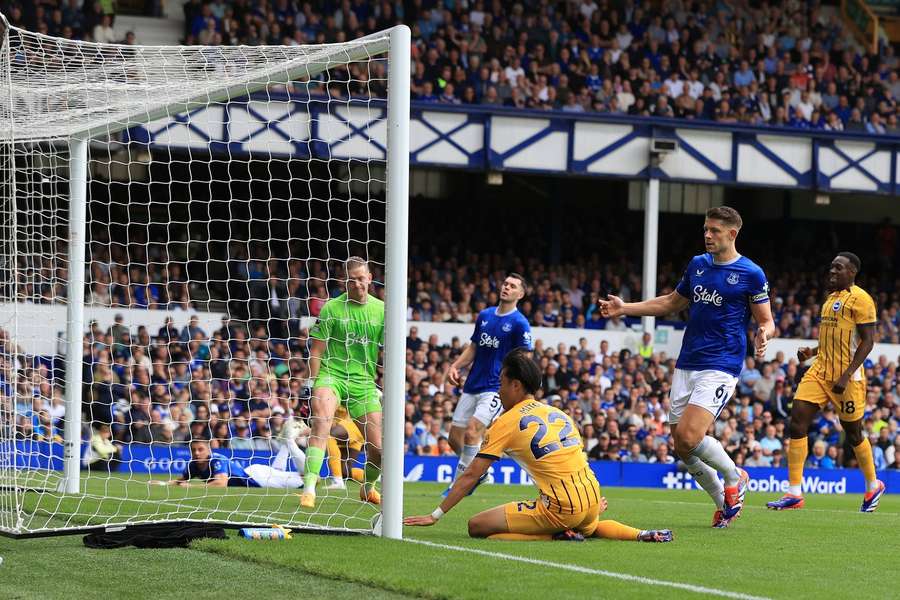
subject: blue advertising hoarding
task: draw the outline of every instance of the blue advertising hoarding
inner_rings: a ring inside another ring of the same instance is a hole
[[[592,461],[591,466],[601,486],[679,489],[700,489],[689,474],[675,464],[657,464],[604,461]],[[805,493],[849,494],[864,493],[866,484],[858,469],[806,469],[802,486]],[[432,481],[450,483],[457,460],[453,457],[428,457],[406,456],[405,481]],[[752,467],[747,469],[750,476],[749,490],[753,492],[786,492],[788,485],[787,468],[772,468]],[[531,484],[531,478],[513,460],[503,459],[494,463],[490,471],[489,482],[503,484]],[[879,477],[886,485],[888,493],[900,493],[900,470],[888,470],[879,473]]]

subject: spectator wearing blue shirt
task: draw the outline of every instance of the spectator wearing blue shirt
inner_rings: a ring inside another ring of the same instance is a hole
[[[594,95],[602,86],[602,79],[599,72],[599,67],[596,63],[591,65],[591,70],[585,79],[585,84]]]
[[[198,333],[204,340],[207,337],[205,331],[199,326],[199,317],[196,315],[192,315],[188,324],[183,329],[179,340],[183,343],[187,343],[194,339]]]
[[[806,464],[809,467],[813,468],[832,469],[836,467],[833,459],[827,455],[827,447],[825,442],[821,440],[817,440],[813,445],[812,452],[808,458]]]
[[[756,368],[756,364],[754,358],[748,357],[745,362],[745,366],[739,377],[738,391],[740,395],[748,395],[752,396],[753,392],[753,386],[762,376],[761,372]]]
[[[592,63],[599,64],[602,60],[603,55],[605,51],[599,36],[595,34],[592,35],[591,44],[587,49],[588,55]]]
[[[776,436],[776,430],[775,426],[770,424],[766,426],[765,435],[759,442],[764,455],[768,457],[771,457],[775,450],[783,450],[783,444]]]
[[[886,469],[888,465],[885,456],[884,450],[878,444],[878,435],[873,433],[869,437],[872,448],[874,462],[876,471],[881,471]]]
[[[431,81],[425,81],[422,86],[422,90],[417,99],[418,100],[423,102],[427,102],[431,103],[438,102],[438,97],[434,94],[433,89],[433,85]]]
[[[406,421],[404,434],[405,454],[420,454],[420,447],[421,445],[414,424],[410,421]]]
[[[817,433],[817,437],[830,445],[837,444],[840,438],[840,432],[837,427],[837,419],[833,409],[829,406],[818,418],[812,426]]]
[[[735,72],[733,80],[735,87],[742,87],[751,85],[755,78],[747,60],[742,60],[740,64],[740,70]]]

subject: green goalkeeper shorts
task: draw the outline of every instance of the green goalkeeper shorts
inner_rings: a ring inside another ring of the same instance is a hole
[[[320,388],[326,388],[333,391],[341,404],[345,406],[350,417],[355,420],[360,420],[367,414],[382,411],[381,394],[374,382],[361,383],[348,381],[348,379],[320,373],[317,377],[314,384],[314,390]]]

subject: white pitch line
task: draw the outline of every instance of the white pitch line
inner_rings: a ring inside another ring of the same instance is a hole
[[[411,538],[404,538],[408,542],[448,550],[463,552],[483,556],[553,568],[584,574],[606,577],[641,584],[679,589],[695,593],[742,600],[771,600],[765,597],[683,583],[656,579],[616,572],[548,561],[472,548],[449,545]]]

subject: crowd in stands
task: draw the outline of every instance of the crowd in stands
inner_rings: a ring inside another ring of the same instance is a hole
[[[254,327],[224,319],[220,329],[205,332],[194,318],[180,330],[169,321],[155,333],[142,326],[132,331],[119,320],[104,331],[94,322],[84,338],[84,418],[94,426],[84,434],[93,438],[94,455],[114,452],[122,443],[184,444],[198,437],[210,439],[215,448],[276,451],[279,446],[278,436],[287,415],[309,418],[307,330],[289,339],[272,338],[262,324]],[[539,398],[566,411],[578,426],[590,459],[675,463],[667,415],[674,359],[651,349],[642,356],[625,349],[614,351],[607,340],[592,348],[583,337],[577,345],[550,347],[535,339],[535,358],[544,373]],[[803,371],[796,358],[780,354],[772,361],[759,363],[748,357],[735,396],[715,424],[713,432],[739,464],[750,466],[785,466],[790,405]],[[413,326],[406,341],[405,452],[418,455],[451,455],[446,439],[459,392],[446,377],[452,360],[460,354],[465,341],[439,342],[436,335],[422,340]],[[0,331],[0,384],[4,403],[15,400],[17,439],[61,440],[64,412],[61,374],[49,362],[18,356],[8,334]],[[872,442],[877,468],[900,468],[900,403],[897,398],[897,361],[874,355],[864,365],[868,388],[864,427]],[[837,415],[829,408],[816,419],[810,432],[810,466],[824,468],[852,466],[853,452],[847,448]]]
[[[502,232],[503,239],[525,240],[525,244],[502,255],[480,250],[475,242],[461,249],[456,231],[469,231],[471,239],[495,239],[494,224],[458,223],[449,215],[442,217],[443,227],[417,229],[410,252],[408,318],[413,321],[471,323],[482,309],[498,304],[497,287],[509,270],[525,274],[532,287],[519,307],[533,326],[596,330],[623,330],[639,326],[639,320],[603,319],[597,301],[613,293],[628,301],[641,298],[640,230],[632,224],[612,215],[591,224],[592,232],[573,236],[577,240],[558,264],[548,264],[528,243],[542,235],[534,223],[516,222],[516,232]],[[192,293],[204,293],[203,300],[218,300],[218,311],[228,306],[233,316],[265,321],[273,336],[297,335],[303,317],[315,317],[326,299],[340,292],[335,263],[323,260],[274,260],[266,247],[256,251],[235,250],[224,274],[206,273],[208,279],[188,279],[189,259],[171,256],[164,244],[136,242],[127,245],[98,242],[91,244],[86,301],[89,306],[184,311],[200,308]],[[794,239],[774,251],[765,239],[744,235],[738,247],[764,267],[769,279],[773,312],[779,337],[817,339],[821,304],[828,292],[824,289],[825,269],[838,250],[851,248],[863,257],[863,269],[856,282],[874,296],[879,312],[875,338],[879,342],[900,343],[900,280],[890,277],[897,252],[897,232],[890,222],[862,228],[857,236],[841,242],[827,225],[809,222],[799,226],[788,224]],[[66,296],[64,261],[38,255],[29,263],[21,253],[18,294],[20,299],[41,303],[57,302]],[[675,264],[670,257],[683,256],[686,264],[700,238],[683,234],[683,225],[676,220],[660,230],[667,251],[658,268],[657,293],[670,293],[682,275],[683,264]],[[669,315],[661,321],[683,328],[687,313]],[[381,281],[380,266],[374,265],[376,281]],[[435,217],[424,213],[422,223]]]
[[[239,45],[328,43],[351,40],[404,22],[411,27],[413,38],[412,94],[422,102],[655,116],[874,134],[898,134],[897,103],[900,88],[897,57],[892,46],[884,43],[877,53],[859,49],[835,7],[824,7],[816,0],[792,0],[782,3],[664,1],[650,4],[604,0],[519,0],[380,1],[354,0],[303,2],[295,0],[189,0],[184,6],[186,44]],[[112,26],[112,1],[48,0],[33,3],[9,0],[0,4],[13,24],[61,37],[120,41]],[[336,70],[331,76],[331,94],[384,94],[383,71],[353,68]]]

